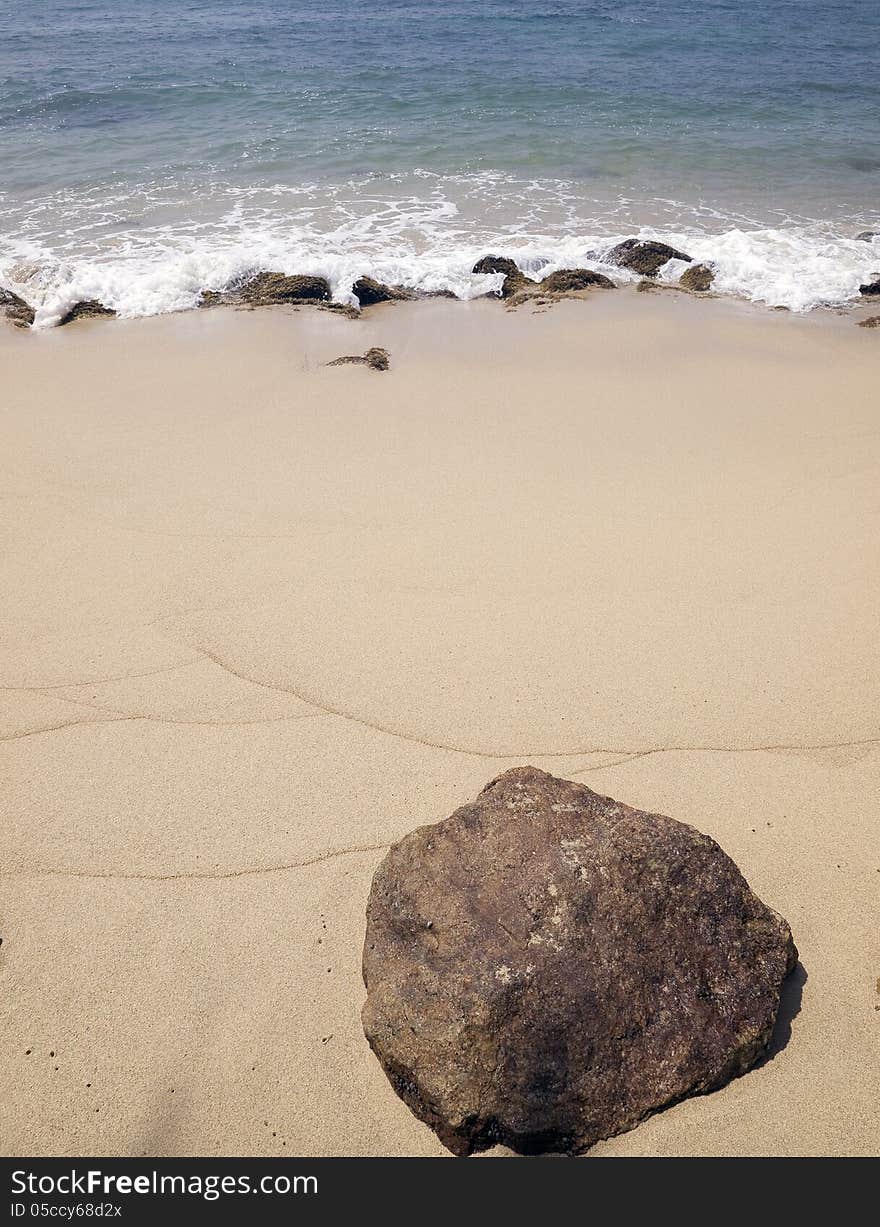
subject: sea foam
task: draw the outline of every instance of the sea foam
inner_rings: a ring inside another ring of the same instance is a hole
[[[602,259],[612,245],[632,235],[662,240],[715,267],[715,292],[801,313],[821,306],[842,307],[859,299],[859,286],[880,267],[880,240],[855,240],[856,225],[794,220],[770,227],[711,214],[674,222],[674,202],[663,202],[661,225],[621,227],[632,209],[607,210],[605,216],[588,214],[558,186],[532,185],[515,201],[502,176],[482,175],[478,183],[456,183],[458,200],[436,179],[422,193],[399,196],[324,194],[317,188],[263,190],[255,200],[242,193],[208,219],[194,221],[177,202],[172,219],[156,224],[149,210],[132,224],[114,202],[67,201],[31,211],[0,239],[0,282],[36,306],[36,327],[53,327],[76,300],[96,299],[126,318],[194,309],[204,290],[221,290],[261,270],[320,275],[328,279],[335,302],[356,305],[352,283],[362,275],[423,292],[447,291],[464,300],[499,290],[502,277],[473,275],[475,260],[489,252],[511,256],[528,275],[538,277],[561,268],[586,267],[604,271],[622,283],[635,278],[609,265]],[[674,281],[683,267],[674,261],[661,272],[660,281]]]

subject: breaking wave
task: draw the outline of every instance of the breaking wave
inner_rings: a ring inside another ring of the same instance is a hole
[[[113,195],[109,190],[63,195],[25,207],[0,203],[0,281],[37,307],[36,326],[52,326],[76,300],[97,299],[126,318],[193,309],[204,290],[219,290],[261,269],[326,276],[337,303],[353,303],[352,283],[362,275],[423,292],[447,291],[464,300],[498,289],[501,278],[473,275],[474,260],[489,252],[512,256],[524,271],[538,277],[559,268],[588,267],[609,273],[622,283],[632,276],[603,264],[603,255],[615,243],[630,236],[658,238],[715,267],[715,292],[802,313],[817,307],[841,307],[859,299],[859,286],[880,268],[880,236],[868,241],[855,239],[866,218],[823,220],[787,217],[756,219],[657,200],[643,206],[625,199],[601,206],[583,200],[576,186],[557,181],[518,182],[503,174],[445,177],[417,172],[414,176],[360,180],[337,186],[263,187],[247,191],[216,187],[193,194],[161,184]],[[674,280],[682,268],[674,261],[661,272],[661,280]]]

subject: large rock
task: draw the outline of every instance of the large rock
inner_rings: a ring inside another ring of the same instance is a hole
[[[329,283],[324,277],[304,275],[287,275],[276,272],[264,272],[258,274],[238,290],[240,300],[251,305],[270,305],[283,303],[316,302],[329,301],[331,296]]]
[[[666,262],[674,258],[688,262],[692,262],[692,257],[662,242],[651,240],[643,241],[631,237],[610,249],[604,257],[607,262],[627,269],[645,277],[654,277]]]
[[[876,296],[880,295],[880,278],[875,278],[873,281],[859,286],[859,291],[862,296]]]
[[[111,318],[116,316],[116,311],[106,306],[97,300],[90,299],[77,301],[62,315],[59,321],[60,327],[81,319],[102,318]]]
[[[0,288],[0,310],[15,326],[24,328],[32,325],[35,317],[35,311],[26,301],[8,289]]]
[[[489,255],[478,260],[472,268],[472,272],[478,274],[504,274],[504,280],[501,287],[500,294],[502,298],[510,298],[516,294],[520,294],[528,291],[529,287],[536,287],[536,284],[524,275],[516,263],[511,259],[504,257]]]
[[[536,295],[561,296],[580,292],[595,287],[610,289],[616,288],[610,278],[592,270],[579,268],[559,270],[550,274],[541,281],[537,282],[525,276],[514,261],[506,257],[485,256],[473,266],[472,272],[483,274],[504,273],[504,281],[501,288],[501,296],[507,299],[516,298],[519,302]]]
[[[770,1044],[783,980],[798,958],[787,923],[755,896],[735,865],[712,839],[670,818],[639,811],[526,766],[506,772],[445,821],[416,830],[391,847],[375,874],[368,904],[363,966],[367,997],[362,1014],[365,1033],[397,1093],[454,1153],[464,1154],[500,1143],[522,1152],[581,1152],[598,1140],[631,1128],[646,1115],[687,1096],[715,1089],[753,1065]]]
[[[360,277],[354,284],[352,290],[361,307],[377,304],[382,302],[411,300],[414,296],[412,293],[400,287],[389,286],[370,277]]]
[[[271,271],[258,273],[242,285],[220,291],[202,291],[199,304],[203,307],[222,305],[244,305],[253,307],[283,304],[329,303],[331,298],[330,286],[326,278],[309,275],[288,275],[278,272]]]
[[[592,270],[579,268],[559,270],[546,276],[536,287],[541,293],[562,294],[576,293],[593,288],[616,289],[614,282],[606,276]]]
[[[592,270],[579,268],[559,270],[549,274],[538,283],[520,274],[508,274],[505,278],[501,293],[510,309],[529,303],[547,307],[565,298],[582,297],[585,292],[595,288],[616,289],[615,284],[610,278]]]
[[[683,288],[692,292],[702,293],[708,291],[712,286],[715,274],[710,266],[702,263],[692,264],[684,271],[679,279],[679,285]]]
[[[516,263],[510,258],[492,255],[487,255],[478,260],[471,269],[473,274],[491,274],[502,273],[506,275],[522,276],[521,271]]]

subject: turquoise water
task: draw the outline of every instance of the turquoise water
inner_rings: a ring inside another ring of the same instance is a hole
[[[632,233],[658,234],[717,262],[721,290],[796,309],[849,301],[880,261],[880,245],[853,241],[860,229],[880,229],[880,4],[875,0],[701,0],[591,0],[406,2],[239,0],[33,0],[25,6],[0,2],[0,280],[40,298],[47,323],[71,297],[97,295],[129,315],[194,306],[199,291],[263,266],[325,273],[342,301],[361,272],[467,296],[487,288],[468,268],[487,247],[508,251],[532,270],[599,261],[589,255]]]

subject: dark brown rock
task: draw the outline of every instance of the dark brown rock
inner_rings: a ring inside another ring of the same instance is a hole
[[[715,274],[707,264],[693,264],[683,272],[679,280],[679,285],[686,290],[700,293],[708,291],[713,283]]]
[[[368,994],[362,1015],[365,1033],[397,1093],[452,1151],[462,1155],[500,1142],[521,1152],[582,1152],[598,1140],[631,1128],[647,1115],[684,1097],[715,1089],[753,1065],[769,1045],[784,979],[798,957],[787,923],[754,895],[733,862],[712,839],[670,818],[639,811],[528,766],[505,772],[447,820],[415,831],[392,846],[373,877],[362,967]]]
[[[541,281],[537,288],[542,293],[564,294],[575,293],[595,287],[607,289],[616,289],[614,282],[609,278],[600,273],[585,269],[558,270],[550,274]]]
[[[538,284],[521,273],[512,273],[505,276],[500,292],[501,299],[511,299],[517,296],[521,297],[525,295],[534,294],[537,290]]]
[[[379,371],[387,371],[390,366],[390,354],[386,349],[379,347],[372,347],[364,353],[364,359],[367,365],[372,369]]]
[[[869,283],[860,285],[859,290],[860,294],[864,296],[875,296],[880,295],[880,278],[878,278]]]
[[[389,286],[370,277],[362,277],[353,284],[353,292],[362,307],[389,301],[405,301],[410,300],[415,296],[403,288]]]
[[[0,310],[15,326],[23,328],[32,326],[35,316],[35,311],[26,301],[8,289],[0,288]]]
[[[662,242],[652,240],[642,241],[631,237],[609,250],[604,257],[606,262],[628,269],[644,277],[655,277],[665,263],[674,258],[692,262],[692,257]]]
[[[477,260],[471,272],[481,274],[487,274],[504,273],[504,279],[500,292],[501,297],[506,299],[525,291],[530,287],[536,288],[536,284],[525,276],[514,261],[505,257],[490,255]]]
[[[492,255],[486,255],[476,262],[472,269],[473,274],[489,274],[502,273],[508,276],[523,276],[516,262],[511,259],[504,257]]]
[[[592,288],[615,289],[615,284],[606,276],[589,269],[565,269],[548,274],[540,283],[519,274],[507,274],[502,289],[502,295],[511,309],[527,303],[537,306],[549,306],[567,297],[578,296]]]
[[[387,371],[390,366],[390,353],[386,349],[378,347],[371,347],[362,355],[346,355],[325,364],[330,367],[354,364],[365,365],[374,370],[381,371]]]
[[[331,296],[329,283],[322,277],[306,275],[287,275],[277,272],[260,272],[241,285],[220,291],[203,290],[199,302],[200,307],[211,307],[221,305],[242,305],[254,307],[283,304],[301,304],[308,303],[329,304]]]
[[[270,305],[286,303],[317,302],[329,301],[331,296],[329,284],[325,278],[316,276],[296,275],[290,276],[276,272],[263,272],[258,274],[239,289],[237,295],[240,301],[255,306]]]
[[[105,306],[97,300],[81,300],[72,305],[62,316],[59,321],[59,326],[63,326],[81,319],[100,318],[105,317],[110,318],[116,316],[116,311]]]
[[[871,316],[859,321],[857,326],[870,329],[880,328],[880,315],[876,316]]]

